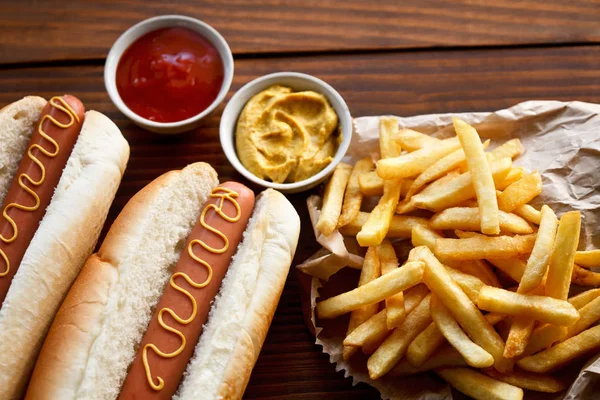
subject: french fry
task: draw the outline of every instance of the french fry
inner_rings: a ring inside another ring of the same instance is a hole
[[[474,265],[473,272],[472,274],[482,280],[486,285],[497,287],[501,287],[501,284],[492,268],[488,264],[485,260],[474,260],[470,262],[466,262],[463,264],[470,264]]]
[[[492,235],[499,234],[500,228],[498,210],[498,201],[496,197],[494,180],[479,136],[476,130],[465,122],[455,117],[454,116],[453,122],[456,132],[466,156],[467,164],[472,177],[472,182],[479,205],[481,232]]]
[[[565,337],[567,333],[567,327],[550,324],[543,324],[536,327],[532,332],[525,350],[521,356],[529,356],[551,346],[558,341]]]
[[[475,260],[473,261],[466,261],[452,262],[448,263],[451,269],[478,278],[481,282],[474,283],[474,281],[468,277],[463,277],[459,275],[453,276],[469,296],[473,296],[472,301],[476,301],[478,294],[478,290],[485,284],[493,286],[500,286],[499,281],[489,266],[483,260]],[[436,239],[443,238],[441,234],[423,225],[414,225],[411,239],[414,247],[422,246],[426,246],[433,251]]]
[[[467,172],[468,172],[468,166],[465,158],[465,161],[462,163],[457,167],[457,172],[458,170],[460,174]],[[489,153],[485,153],[488,160],[488,162],[489,162],[493,161],[493,157]]]
[[[397,157],[382,159],[378,161],[376,171],[378,176],[384,179],[410,178],[418,175],[439,159],[456,150],[461,146],[457,138],[452,138],[418,150]]]
[[[534,329],[531,335],[528,343],[523,355],[528,356],[549,347],[556,342],[567,337],[567,327],[565,327],[549,324],[542,324]],[[578,310],[579,310],[600,295],[600,289],[591,289],[567,300]]]
[[[416,206],[412,202],[408,201],[400,201],[398,204],[395,212],[400,215],[405,214],[412,212],[416,210]]]
[[[394,248],[389,240],[384,240],[380,245],[376,247],[378,256],[381,264],[381,269],[383,275],[394,270],[399,266],[397,257]]]
[[[368,171],[360,174],[358,180],[360,189],[364,196],[380,196],[383,194],[384,180],[380,178],[377,175],[375,171]],[[413,180],[409,179],[403,179],[401,182],[401,196],[406,196],[409,189],[413,182]]]
[[[381,196],[383,193],[383,186],[384,180],[377,175],[375,171],[370,171],[359,175],[358,180],[361,192],[366,196]]]
[[[376,246],[380,244],[387,235],[391,222],[393,216],[400,197],[400,192],[401,186],[399,180],[389,180],[384,182],[384,193],[377,206],[373,209],[368,218],[356,236],[359,245],[364,246]]]
[[[393,331],[387,329],[387,318],[384,318],[377,321],[372,327],[372,331],[368,337],[365,337],[362,347],[362,352],[365,354],[373,354],[385,340]],[[427,295],[430,292],[426,285],[420,284],[411,288],[406,291],[405,302],[406,314],[410,313]]]
[[[358,181],[360,175],[370,170],[373,164],[371,158],[363,158],[354,165],[349,178],[344,197],[342,211],[337,224],[338,228],[348,224],[357,216],[360,211],[363,197]]]
[[[444,210],[434,215],[430,220],[429,225],[432,229],[443,230],[452,230],[457,229],[469,231],[479,231],[481,224],[479,211],[477,208],[453,207]],[[508,232],[518,234],[526,234],[534,232],[531,226],[523,219],[515,214],[499,211],[499,223],[500,229],[504,232]]]
[[[359,287],[368,283],[382,275],[382,269],[380,261],[378,257],[378,253],[374,247],[370,247],[367,249],[358,284]],[[355,329],[378,312],[378,304],[373,304],[362,307],[351,312],[346,336],[348,335]],[[344,346],[343,353],[344,360],[348,360],[359,348],[348,346]]]
[[[392,217],[387,235],[388,238],[410,238],[412,234],[412,229],[417,225],[427,225],[427,219],[419,217],[394,215]],[[360,231],[362,226],[364,226],[370,217],[370,213],[360,212],[356,218],[350,223],[339,230],[342,235],[349,236],[355,236]]]
[[[401,267],[370,282],[357,288],[317,303],[316,307],[318,318],[325,319],[331,319],[367,305],[377,303],[401,291],[403,291],[417,284],[422,280],[423,270],[423,263],[417,261],[415,262],[408,262]]]
[[[386,329],[385,334],[374,336],[367,341],[362,347],[362,352],[366,355],[370,355],[374,353],[381,345],[392,332],[392,331]]]
[[[536,225],[540,225],[541,221],[541,212],[537,210],[529,204],[523,204],[513,209],[514,213],[520,216],[530,222]]]
[[[526,264],[522,259],[514,257],[516,258],[502,259],[495,259],[491,258],[485,259],[497,268],[501,270],[506,274],[517,282],[520,282],[524,272]],[[461,239],[471,238],[476,237],[486,237],[482,235],[474,232],[466,232],[458,230],[455,230],[455,234]],[[490,285],[493,286],[500,286],[498,285]]]
[[[576,335],[590,327],[600,319],[600,296],[578,310],[580,315],[580,319],[572,325],[568,326],[566,338],[572,337]]]
[[[400,156],[401,151],[401,147],[395,139],[398,135],[398,122],[395,118],[385,117],[381,117],[379,123],[379,137],[381,158],[387,158]]]
[[[469,368],[452,368],[441,368],[435,369],[436,373],[458,391],[477,400],[522,400],[523,396],[523,390],[515,386],[492,378]]]
[[[440,178],[433,182],[423,190],[424,194],[433,192],[443,187],[447,183],[451,181],[461,175],[456,170],[450,172],[446,175]],[[397,214],[405,214],[416,210],[417,208],[415,204],[408,198],[403,201],[399,202],[396,211]]]
[[[482,235],[463,239],[452,239],[444,238],[436,240],[435,251],[437,255],[445,260],[465,260],[490,259],[507,259],[531,252],[535,242],[536,234],[530,234],[528,235],[518,235],[511,237],[507,236],[487,237]]]
[[[487,236],[477,232],[474,232],[464,231],[456,229],[454,232],[459,239],[463,239],[481,237],[479,238],[487,237]]]
[[[475,238],[480,237],[478,238],[483,238],[488,237],[488,236],[481,233],[477,232],[464,231],[456,229],[457,230],[454,230],[455,235],[460,239]]]
[[[448,273],[460,287],[473,303],[476,304],[478,298],[480,290],[486,285],[483,281],[475,276],[468,274],[453,268],[447,268]]]
[[[437,326],[435,322],[433,322],[413,340],[409,346],[406,353],[406,358],[412,369],[429,370],[441,366],[458,366],[467,365],[460,353],[451,352],[452,355],[458,354],[459,362],[445,363],[443,362],[447,348],[444,344],[446,341],[443,335]],[[500,321],[504,320],[505,316],[493,313],[489,313],[484,316],[487,321],[492,325],[496,325]],[[437,359],[432,361],[431,357],[435,357]],[[436,361],[443,361],[440,365]],[[442,357],[442,360],[437,360],[438,357]],[[393,373],[396,369],[396,366],[392,371]],[[454,347],[450,347],[455,351]],[[440,351],[436,351],[439,347]]]
[[[460,353],[454,348],[448,344],[446,344],[434,352],[432,356],[428,358],[418,367],[413,366],[409,361],[407,352],[407,357],[403,359],[390,371],[389,375],[396,376],[414,375],[415,374],[430,371],[437,368],[444,367],[454,367],[467,366],[466,362]],[[431,322],[430,326],[435,326],[435,323]],[[444,341],[446,340],[442,337]]]
[[[462,261],[448,262],[447,265],[452,269],[463,273],[476,278],[481,281],[481,285],[488,285],[492,286],[499,287],[500,285],[497,278],[488,265],[484,261],[480,260],[471,260],[469,261]],[[466,290],[464,291],[468,294]]]
[[[404,179],[400,182],[402,182],[401,189],[401,196],[404,197],[406,196],[410,187],[414,181],[411,179]]]
[[[494,326],[503,321],[508,317],[505,315],[493,313],[489,313],[484,316],[487,321],[492,325]]]
[[[589,270],[582,268],[576,264],[574,264],[572,273],[571,278],[571,282],[577,285],[587,287],[596,287],[600,286],[600,273],[593,272]]]
[[[389,333],[386,323],[387,317],[386,318],[387,311],[384,309],[373,316],[358,326],[350,333],[346,337],[343,342],[344,346],[361,347],[370,342],[384,340]]]
[[[502,373],[492,368],[488,368],[483,371],[484,373],[489,376],[500,381],[505,382],[514,386],[538,392],[553,393],[557,393],[565,389],[566,387],[565,383],[555,377],[547,375],[543,375],[517,369],[507,374]]]
[[[520,258],[514,257],[515,258],[504,259],[500,259],[488,258],[487,261],[488,261],[497,268],[501,270],[510,277],[517,282],[520,282],[524,273],[526,267],[526,263]]]
[[[536,353],[541,350],[549,347],[556,342],[560,340],[564,340],[568,335],[569,328],[548,324],[542,324],[534,329],[523,355],[528,356]],[[584,322],[579,323],[589,318],[590,317],[582,315],[587,313],[591,310],[581,311],[585,306],[600,296],[600,289],[594,289],[583,292],[576,296],[569,298],[568,300],[580,313],[581,318],[577,321],[576,325],[585,326]],[[575,331],[570,332],[574,335]]]
[[[432,318],[438,328],[448,342],[460,352],[470,366],[478,368],[491,367],[494,363],[494,359],[489,353],[479,346],[471,341],[452,316],[450,312],[434,294],[431,300],[431,312]]]
[[[436,212],[452,207],[457,206],[466,201],[475,197],[475,191],[473,187],[470,171],[457,177],[440,188],[430,189],[433,184],[411,198],[411,201],[419,208],[430,210]],[[512,162],[510,158],[504,158],[493,161],[490,165],[490,169],[494,180],[499,179],[503,179],[509,171]]]
[[[387,312],[387,317],[386,321],[388,329],[392,329],[398,327],[402,322],[406,316],[404,304],[404,294],[401,292],[386,299],[385,301]],[[398,260],[393,247],[389,240],[385,239],[381,245],[377,246],[377,251],[380,261],[382,274],[386,274],[398,268]]]
[[[573,211],[563,214],[560,220],[555,240],[555,244],[548,269],[545,288],[545,295],[555,298],[566,300],[568,296],[573,269],[575,254],[579,241],[581,222],[580,212],[576,211]]]
[[[600,296],[600,289],[592,289],[580,293],[568,299],[568,300],[576,309],[580,309],[593,300]]]
[[[441,177],[453,170],[457,168],[466,161],[464,150],[459,149],[440,159],[430,166],[417,177],[411,185],[406,196],[407,200],[414,194],[418,192],[424,185]],[[486,140],[483,144],[484,149],[488,147],[490,141]]]
[[[535,326],[535,320],[527,317],[515,316],[511,320],[511,325],[507,335],[504,356],[507,358],[513,358],[521,355],[525,350],[531,335]],[[543,283],[528,293],[530,294],[535,295],[541,295],[545,292]],[[524,293],[520,291],[521,285],[515,290],[519,293]]]
[[[349,164],[344,163],[340,163],[334,171],[332,176],[326,185],[323,200],[323,204],[319,218],[316,227],[322,234],[327,236],[331,234],[337,226],[342,207],[344,192],[350,176],[352,168]]]
[[[432,251],[435,245],[435,240],[443,237],[440,233],[434,230],[430,229],[427,225],[423,224],[415,224],[412,229],[411,234],[411,240],[414,247],[423,246],[427,246]]]
[[[430,292],[426,285],[421,283],[409,289],[404,292],[405,311],[408,313],[412,311],[424,298]]]
[[[558,220],[553,212],[548,206],[544,205],[541,211],[541,218],[540,225],[533,250],[529,258],[518,287],[517,293],[527,293],[532,291],[540,285],[546,273],[550,256],[552,252],[558,224]],[[520,355],[524,352],[535,325],[535,321],[529,318],[520,316],[514,317],[506,343],[504,356],[508,358],[513,358]]]
[[[503,176],[497,179],[494,179],[496,190],[500,191],[504,190],[513,183],[519,180],[526,175],[525,169],[521,167],[513,167]]]
[[[580,317],[575,307],[565,300],[561,300],[551,297],[516,293],[503,289],[486,286],[480,290],[477,304],[480,309],[501,314],[525,317],[557,325],[566,326],[575,323]]]
[[[344,344],[347,344],[362,347],[365,354],[372,354],[381,344],[391,332],[387,327],[387,311],[384,309],[361,325],[344,340]],[[420,284],[408,289],[405,293],[405,309],[407,314],[411,312],[425,297],[429,293],[429,289],[424,284]]]
[[[518,290],[519,293],[526,293],[531,291],[537,287],[542,281],[547,271],[555,240],[558,223],[558,219],[554,213],[548,206],[544,205],[541,210],[541,220],[535,243],[531,254],[529,258],[520,282]]]
[[[367,366],[370,378],[375,380],[388,373],[394,366],[404,355],[410,343],[420,332],[428,326],[431,321],[430,304],[431,294],[429,294],[408,314],[401,326],[395,329],[392,333],[370,357],[367,362]]]
[[[503,357],[504,343],[492,326],[486,320],[478,309],[449,274],[444,267],[427,247],[421,246],[418,253],[420,259],[426,263],[423,275],[423,281],[429,288],[450,310],[456,320],[473,341],[493,356],[495,361],[494,365],[499,370],[504,372],[512,369],[513,363]]]
[[[545,282],[543,281],[540,285],[533,290],[526,294],[531,295],[540,296],[544,296]],[[505,289],[513,293],[517,293],[518,287],[519,286],[515,287],[510,287]]]
[[[504,357],[509,358],[513,358],[521,355],[525,351],[527,344],[535,326],[535,320],[527,317],[513,317],[509,332],[507,336],[504,353]]]
[[[435,322],[431,322],[426,328],[415,337],[408,347],[406,354],[406,358],[410,364],[415,367],[419,367],[423,365],[441,345],[443,345],[446,341],[444,336],[437,326]]]
[[[506,328],[502,333],[502,337],[505,342],[504,357],[511,359],[521,355],[525,349],[536,323],[535,320],[525,317],[512,317],[508,320],[504,321]]]
[[[540,194],[542,190],[541,174],[537,171],[535,171],[530,174],[526,175],[519,180],[509,185],[497,198],[499,208],[507,212],[511,212],[517,207],[527,203]]]
[[[521,155],[523,151],[523,147],[519,139],[515,138],[507,141],[490,152],[496,159],[505,157],[509,157],[513,159]]]
[[[525,370],[540,373],[545,373],[558,368],[578,357],[600,348],[600,324],[582,332],[577,335],[570,338],[534,355],[523,358],[517,362],[518,366]]]
[[[432,182],[428,185],[426,187],[423,191],[425,193],[433,192],[441,188],[462,174],[458,169],[449,172],[445,175]]]
[[[395,139],[401,146],[409,152],[411,152],[440,143],[441,140],[419,132],[409,129],[400,129]]]
[[[592,250],[590,251],[577,251],[575,257],[575,263],[580,266],[586,268],[591,268],[600,267],[600,250]]]

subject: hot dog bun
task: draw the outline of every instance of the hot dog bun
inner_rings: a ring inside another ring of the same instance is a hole
[[[43,218],[23,257],[0,311],[0,399],[14,399],[22,396],[44,338],[63,299],[86,259],[93,250],[124,171],[129,155],[129,146],[117,127],[109,118],[95,111],[88,111],[82,129]],[[19,128],[22,136],[30,137],[45,101],[34,97],[22,100],[3,109],[0,114],[5,112],[17,116],[22,125],[9,129],[9,133],[0,125],[1,134],[13,137],[9,167],[14,175],[17,165],[24,153],[27,140],[16,138]],[[14,176],[4,179],[10,184]],[[21,153],[17,159],[15,155],[20,147]],[[6,154],[3,147],[0,153]]]
[[[143,337],[118,398],[122,400],[142,399],[147,400],[170,400],[176,392],[209,316],[210,309],[240,243],[254,209],[255,195],[253,191],[239,182],[223,182],[213,190],[190,234],[176,266],[171,271],[171,278],[164,291]],[[174,320],[174,315],[179,317],[180,321]]]
[[[268,188],[257,197],[254,213],[244,234],[244,238],[222,284],[220,292],[213,305],[206,325],[190,362],[176,398],[181,400],[204,399],[241,399],[261,349],[281,294],[298,241],[300,226],[300,220],[294,208],[282,194]]]
[[[72,399],[76,398],[115,399],[119,394],[143,336],[183,249],[186,240],[212,190],[219,184],[216,173],[207,163],[195,163],[179,171],[172,171],[158,178],[133,197],[118,217],[97,254],[91,256],[58,312],[39,357],[26,397],[32,399]],[[235,397],[241,397],[265,337],[281,293],[297,243],[300,225],[298,214],[284,196],[274,190],[268,190],[257,197],[256,206],[210,313],[209,320],[198,344],[193,361],[187,369],[190,376],[197,375],[199,366],[207,362],[205,352],[215,360],[224,360],[223,368],[213,364],[214,376],[219,377],[216,393],[225,391]],[[198,391],[194,383],[185,383],[186,391]],[[238,329],[217,339],[223,329]],[[227,343],[220,351],[215,351],[221,342]],[[182,390],[181,398],[197,398],[186,394]],[[233,375],[240,382],[232,383]]]

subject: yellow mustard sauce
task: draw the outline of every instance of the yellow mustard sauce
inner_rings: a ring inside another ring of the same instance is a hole
[[[37,181],[33,180],[28,174],[22,173],[18,178],[18,183],[21,188],[33,197],[35,204],[31,206],[15,203],[9,203],[4,209],[1,216],[11,225],[13,232],[12,236],[7,238],[0,234],[0,240],[7,244],[14,242],[18,236],[18,227],[15,221],[8,215],[8,211],[13,208],[30,212],[37,210],[40,205],[40,198],[36,192],[25,184],[25,180],[34,186],[39,186],[44,183],[46,175],[46,169],[42,162],[31,152],[36,148],[43,154],[54,159],[59,153],[60,148],[57,142],[42,129],[43,124],[47,120],[51,121],[55,126],[64,129],[71,127],[76,121],[79,122],[79,118],[77,114],[63,98],[59,97],[53,97],[50,101],[51,106],[66,113],[71,120],[66,124],[62,124],[49,114],[44,115],[38,126],[38,133],[53,146],[54,151],[50,152],[43,147],[37,144],[30,146],[26,155],[41,169],[41,178]],[[10,262],[7,255],[0,246],[0,257],[4,260],[5,270],[0,273],[0,278],[6,276],[9,272],[11,268]]]
[[[158,314],[158,321],[160,326],[167,331],[177,335],[181,341],[179,348],[172,352],[168,353],[161,351],[155,344],[149,343],[144,346],[142,356],[147,379],[153,390],[160,391],[164,386],[164,380],[157,376],[158,383],[155,383],[151,372],[147,354],[149,349],[153,350],[157,355],[163,358],[173,358],[179,355],[185,347],[187,342],[184,334],[175,328],[166,324],[163,319],[163,314],[166,313],[170,314],[172,318],[180,324],[187,325],[191,323],[197,316],[197,302],[190,292],[180,286],[175,282],[176,278],[181,277],[190,285],[195,288],[202,288],[206,286],[211,282],[213,273],[212,268],[208,263],[197,256],[193,251],[193,245],[198,244],[211,253],[220,254],[224,253],[229,247],[229,240],[222,232],[207,224],[205,220],[206,213],[210,210],[214,210],[221,218],[229,222],[237,222],[241,216],[241,211],[239,203],[235,199],[240,195],[236,192],[226,187],[218,187],[212,190],[211,198],[219,198],[218,204],[210,204],[203,209],[200,218],[200,222],[201,226],[220,237],[223,241],[223,246],[220,248],[215,248],[198,239],[191,240],[187,248],[188,255],[205,268],[209,274],[204,282],[198,283],[192,280],[186,273],[180,272],[174,273],[170,279],[170,284],[174,289],[183,294],[189,299],[192,305],[192,314],[186,319],[180,317],[170,308],[162,308]],[[229,201],[236,207],[236,215],[233,217],[228,216],[223,210],[225,199]]]

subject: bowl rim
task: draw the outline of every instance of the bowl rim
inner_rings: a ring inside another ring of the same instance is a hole
[[[234,64],[233,55],[227,42],[217,30],[205,22],[192,17],[174,14],[156,16],[140,21],[123,32],[111,46],[104,65],[104,79],[105,87],[114,105],[128,118],[141,125],[159,129],[177,128],[197,122],[215,110],[228,94],[234,76]],[[174,22],[184,22],[198,27],[213,34],[214,38],[203,36],[216,47],[223,62],[224,78],[218,95],[208,107],[200,113],[184,120],[171,122],[156,122],[143,117],[135,113],[125,104],[116,87],[116,72],[120,58],[130,45],[145,34],[161,28],[151,29],[144,33],[138,33],[143,27],[155,25],[165,21]],[[121,51],[117,51],[117,45],[129,41],[129,45],[123,45]],[[218,47],[222,47],[222,52]]]
[[[228,160],[240,174],[252,182],[262,186],[284,191],[296,191],[307,190],[315,186],[326,178],[342,160],[350,146],[353,130],[353,121],[348,106],[342,97],[331,85],[320,79],[308,74],[297,72],[276,72],[259,77],[247,83],[238,90],[228,102],[221,117],[219,133],[221,145]],[[276,84],[279,79],[294,78],[315,83],[324,90],[320,93],[325,95],[338,115],[338,122],[342,127],[342,141],[339,145],[332,161],[324,168],[313,176],[298,182],[288,183],[276,183],[259,178],[245,168],[239,159],[234,143],[235,133],[235,127],[240,114],[250,98],[262,90],[257,88],[269,80],[269,85]],[[234,105],[248,93],[251,97],[234,110]],[[231,132],[227,131],[225,125],[229,119],[233,119]],[[340,107],[342,112],[340,116],[333,103],[332,98]]]

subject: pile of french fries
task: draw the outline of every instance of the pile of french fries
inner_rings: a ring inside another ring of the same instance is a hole
[[[542,181],[538,171],[528,172],[511,164],[523,151],[520,141],[514,138],[487,152],[490,141],[482,142],[475,128],[456,118],[452,121],[457,136],[442,140],[408,129],[399,129],[395,118],[382,118],[380,122],[380,158],[376,163],[370,158],[361,159],[355,165],[339,164],[326,186],[317,229],[327,236],[336,230],[346,236],[354,236],[360,245],[367,248],[357,288],[317,303],[317,316],[322,319],[334,318],[350,312],[343,356],[347,360],[359,351],[369,354],[367,366],[371,378],[375,380],[387,374],[399,376],[433,371],[460,392],[477,399],[522,399],[524,389],[543,392],[560,392],[568,384],[554,373],[576,359],[600,349],[600,289],[591,289],[569,298],[571,284],[587,287],[600,285],[600,275],[589,269],[600,266],[600,250],[578,251],[581,217],[578,211],[565,212],[560,218],[545,204],[539,210],[527,204],[542,192]],[[404,263],[400,266],[392,241],[396,238],[411,239],[413,247]],[[379,196],[378,204],[369,212],[361,211],[367,197]]]

